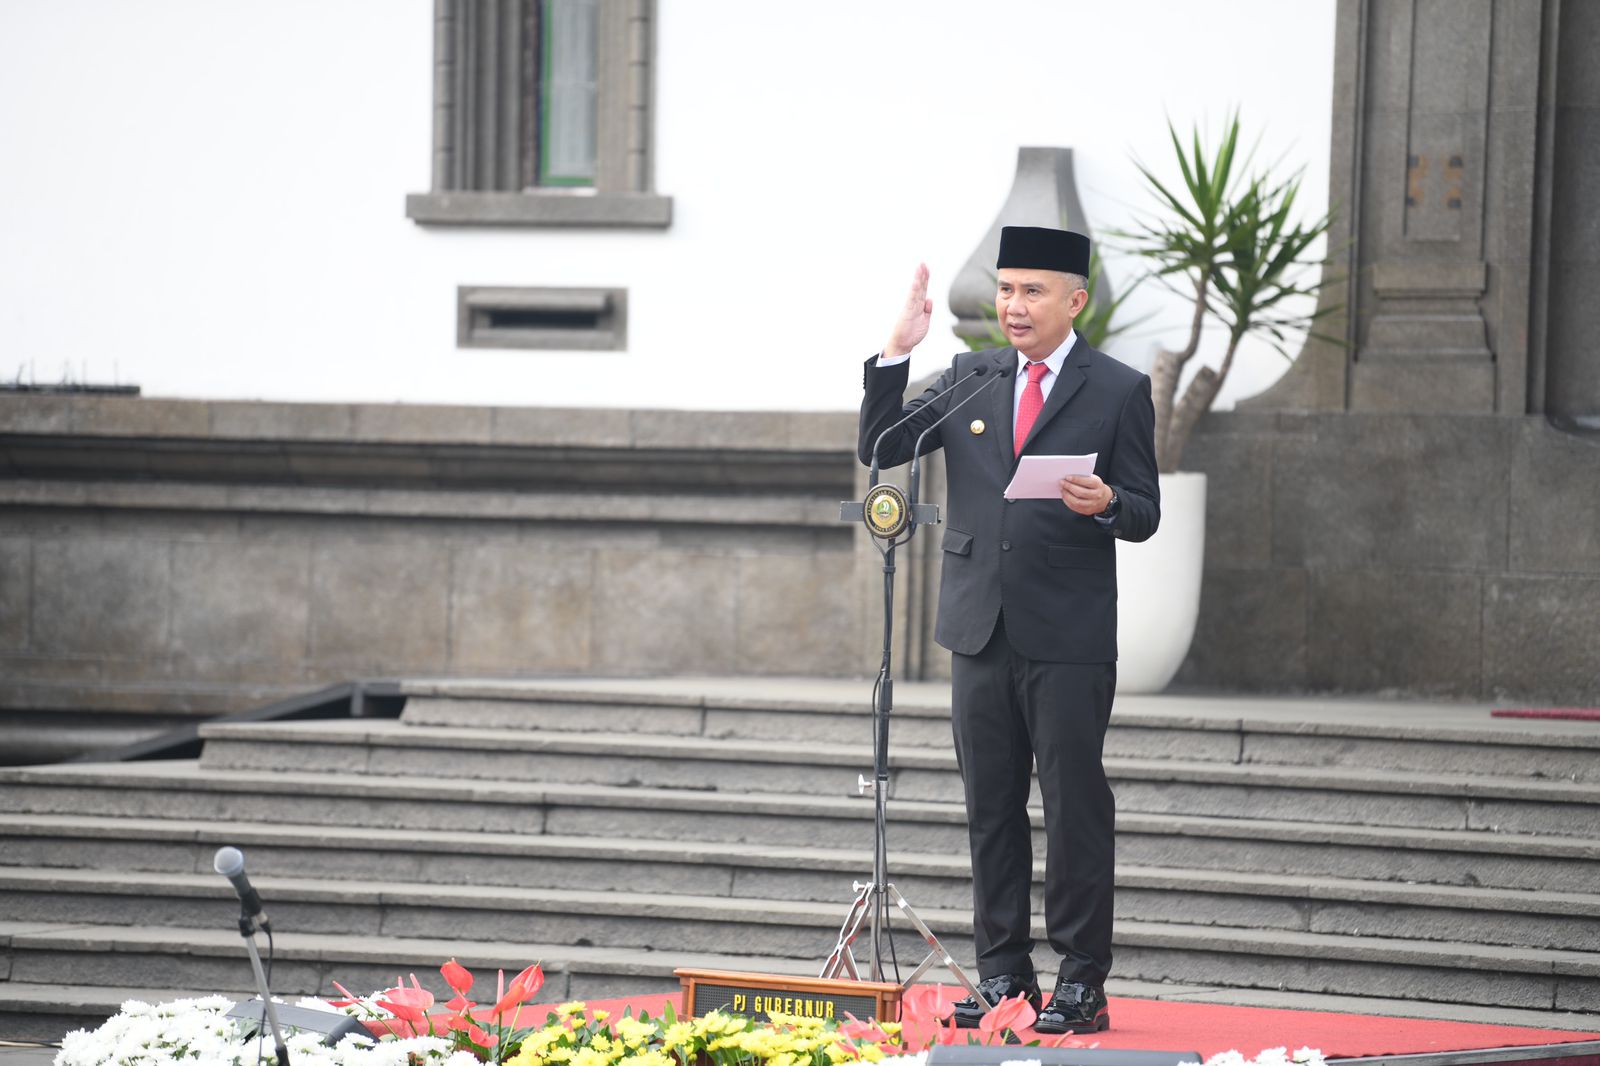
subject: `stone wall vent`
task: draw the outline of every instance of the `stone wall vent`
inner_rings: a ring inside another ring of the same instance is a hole
[[[458,347],[485,348],[529,348],[563,350],[625,350],[626,342],[627,289],[464,287],[458,289]]]

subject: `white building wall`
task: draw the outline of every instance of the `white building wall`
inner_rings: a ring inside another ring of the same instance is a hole
[[[1008,194],[1018,145],[1073,146],[1082,203],[1097,234],[1126,224],[1144,199],[1130,153],[1169,170],[1165,120],[1219,124],[1235,104],[1262,139],[1257,158],[1305,164],[1307,208],[1326,204],[1334,1],[1022,0],[998,6],[953,0],[816,0],[803,4],[659,0],[656,78],[656,189],[674,198],[674,223],[666,231],[422,228],[404,216],[404,194],[428,190],[431,125],[432,0],[8,0],[0,5],[0,377],[135,382],[150,396],[798,410],[855,407],[861,360],[881,342],[916,261],[929,262],[938,316],[914,370],[934,371],[956,350],[944,294]],[[456,285],[625,286],[629,291],[629,351],[573,353],[455,348]],[[1175,343],[1186,318],[1180,303],[1152,284],[1127,309],[1160,316],[1111,352],[1144,368],[1158,339]],[[1254,349],[1238,365],[1223,402],[1261,390],[1284,369],[1279,356]],[[1107,273],[1126,286],[1137,265],[1108,252]]]

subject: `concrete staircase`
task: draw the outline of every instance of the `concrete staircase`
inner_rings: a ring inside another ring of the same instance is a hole
[[[285,995],[383,987],[402,971],[428,978],[452,954],[476,969],[545,963],[550,999],[676,988],[671,970],[684,964],[814,974],[869,863],[871,804],[855,795],[856,776],[870,767],[865,685],[725,680],[591,683],[408,683],[401,718],[206,724],[199,760],[0,769],[0,1037],[48,1039],[112,1012],[122,997],[250,988],[229,888],[210,868],[219,846],[239,845],[278,929],[274,989]],[[1590,1029],[1600,990],[1600,733],[1584,723],[1505,722],[1474,709],[1316,701],[1122,698],[1107,742],[1107,764],[1119,802],[1116,993],[1448,1016]],[[892,734],[891,876],[957,957],[971,958],[966,832],[942,689],[901,685]],[[925,953],[915,936],[895,944],[906,970]]]

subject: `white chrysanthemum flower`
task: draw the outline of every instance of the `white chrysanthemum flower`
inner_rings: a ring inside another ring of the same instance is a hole
[[[1206,1066],[1249,1066],[1249,1061],[1237,1049],[1230,1049],[1229,1051],[1217,1053],[1207,1060]]]

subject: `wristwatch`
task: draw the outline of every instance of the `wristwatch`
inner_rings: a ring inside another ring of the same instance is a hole
[[[1120,504],[1120,499],[1117,491],[1113,488],[1112,495],[1104,509],[1094,517],[1109,519],[1115,518],[1118,512]]]

